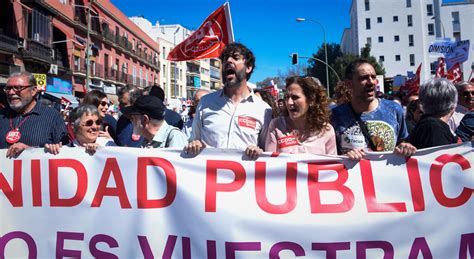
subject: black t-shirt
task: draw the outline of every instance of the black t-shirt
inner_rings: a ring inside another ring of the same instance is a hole
[[[418,149],[426,148],[456,143],[457,139],[451,132],[448,124],[444,122],[438,118],[427,116],[423,116],[419,122],[416,125],[409,137],[409,142],[413,145]]]

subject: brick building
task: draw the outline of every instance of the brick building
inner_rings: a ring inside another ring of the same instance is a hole
[[[6,79],[11,72],[24,70],[35,73],[46,75],[47,81],[46,91],[54,95],[73,95],[81,98],[89,89],[100,89],[107,93],[110,99],[115,99],[116,88],[128,84],[143,87],[151,85],[159,81],[160,66],[159,61],[159,45],[132,22],[108,0],[15,0],[13,1],[0,1],[0,84],[5,84]],[[86,64],[87,54],[86,47],[90,46],[88,53],[90,62],[90,82],[86,83]]]

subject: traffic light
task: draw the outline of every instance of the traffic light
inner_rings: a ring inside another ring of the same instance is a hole
[[[292,53],[292,65],[297,65],[298,63],[298,53]]]

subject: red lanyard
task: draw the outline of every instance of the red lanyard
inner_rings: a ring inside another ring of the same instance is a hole
[[[15,130],[19,131],[20,126],[30,117],[28,115],[27,117],[22,119],[16,128],[13,128],[13,125],[11,115],[10,118],[10,126],[11,130]]]

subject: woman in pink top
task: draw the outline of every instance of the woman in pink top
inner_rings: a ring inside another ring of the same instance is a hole
[[[325,155],[337,155],[335,132],[330,123],[330,114],[328,104],[328,100],[323,87],[312,78],[295,76],[286,79],[286,85],[285,103],[286,109],[283,116],[277,117],[270,122],[266,140],[265,151],[273,152],[292,153],[307,153]]]

